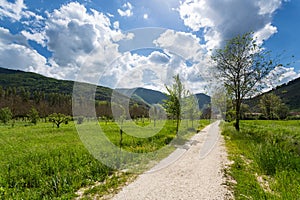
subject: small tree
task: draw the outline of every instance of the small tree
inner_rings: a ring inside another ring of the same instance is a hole
[[[184,114],[187,119],[191,120],[192,124],[192,128],[194,127],[194,123],[193,125],[194,120],[201,116],[202,113],[199,110],[198,100],[196,99],[194,95],[190,95],[190,96],[184,99],[184,106],[183,110]]]
[[[278,66],[270,57],[270,53],[257,44],[251,33],[247,33],[242,35],[239,35],[228,41],[224,47],[224,48],[216,50],[213,55],[212,59],[215,63],[217,72],[216,77],[220,80],[224,82],[224,85],[233,100],[235,111],[235,127],[238,132],[240,128],[239,123],[240,119],[241,103],[245,98],[250,96],[259,89],[259,82],[269,74],[271,70]]]
[[[282,119],[286,118],[288,113],[288,109],[287,107],[282,101],[279,97],[272,93],[268,93],[268,94],[263,95],[260,100],[259,106],[261,111],[266,119]]]
[[[175,82],[172,86],[172,87],[165,86],[168,92],[167,97],[168,95],[168,99],[164,101],[164,106],[167,112],[172,118],[176,120],[176,136],[178,137],[179,124],[181,120],[182,114],[181,108],[182,100],[187,94],[188,92],[184,87],[180,79],[178,73],[177,75],[173,77]]]
[[[6,123],[9,122],[12,118],[12,114],[11,110],[7,107],[0,109],[0,122],[1,120],[4,124],[8,124]]]
[[[67,124],[69,120],[70,121],[71,120],[70,117],[60,113],[54,113],[48,116],[50,122],[54,123],[57,127],[58,129],[60,126],[60,124],[65,123]]]
[[[29,112],[28,116],[30,120],[30,122],[36,125],[39,118],[39,114],[37,110],[36,110],[33,106]]]

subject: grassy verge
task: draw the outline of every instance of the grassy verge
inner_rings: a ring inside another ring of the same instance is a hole
[[[49,123],[38,123],[35,127],[22,122],[16,122],[13,127],[10,125],[0,125],[0,199],[71,199],[77,196],[76,193],[80,188],[85,188],[82,198],[92,198],[93,195],[100,197],[111,192],[125,184],[136,175],[133,174],[118,172],[104,165],[90,154],[79,138],[73,122],[71,122],[67,125],[62,125],[59,129],[53,126]],[[170,140],[174,135],[172,125],[174,123],[168,123],[165,129],[151,139],[147,138],[142,138],[134,139],[125,133],[122,148],[135,152],[146,151],[153,151],[167,145]],[[104,126],[104,122],[99,122],[107,129],[106,133],[109,138],[118,145],[118,135],[119,129],[111,123]],[[81,126],[88,126],[93,123],[98,122],[85,122]],[[184,135],[189,135],[188,127],[183,128],[182,130],[188,131]],[[209,121],[201,121],[202,127]]]
[[[242,121],[241,126],[241,130],[239,133],[235,131],[232,125],[227,123],[223,124],[222,131],[225,138],[229,156],[233,162],[226,174],[234,179],[236,183],[228,183],[233,188],[235,199],[300,199],[300,121]]]

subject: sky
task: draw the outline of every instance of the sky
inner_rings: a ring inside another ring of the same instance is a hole
[[[291,64],[275,68],[266,84],[268,88],[285,83],[300,76],[300,1],[296,0],[166,0],[80,0],[76,1],[68,0],[0,0],[0,67],[33,72],[60,79],[84,81],[114,88],[126,88],[143,87],[156,90],[165,91],[165,85],[171,84],[173,75],[179,74],[187,89],[193,92],[204,92],[210,89],[208,85],[212,75],[210,57],[214,50],[222,47],[227,40],[235,36],[246,32],[253,31],[258,43],[264,48],[271,51],[273,56],[280,54],[283,62]],[[272,77],[272,74],[279,74],[280,76]]]

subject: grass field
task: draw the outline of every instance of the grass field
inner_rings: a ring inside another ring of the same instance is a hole
[[[236,181],[227,183],[233,188],[235,199],[287,199],[289,200],[300,199],[300,121],[294,121],[242,121],[240,133],[236,132],[231,124],[227,123],[223,125],[223,135],[225,136],[226,144],[230,158],[234,162],[226,173]]]
[[[104,165],[90,154],[81,141],[76,130],[73,122],[62,125],[60,129],[55,127],[50,123],[44,123],[40,122],[35,127],[22,122],[16,122],[14,126],[8,125],[0,125],[0,199],[71,199],[77,196],[75,193],[78,189],[92,185],[99,181],[104,183],[85,191],[86,196],[96,194],[100,196],[109,192],[123,184],[134,175],[125,172],[121,173]],[[174,123],[169,121],[158,134],[150,138],[135,138],[124,133],[122,147],[127,150],[134,152],[149,152],[154,151],[167,145],[175,135],[174,130]],[[104,122],[100,122],[102,129],[104,129],[107,136],[114,144],[119,145],[119,130],[115,123],[111,122],[107,124]],[[184,126],[180,128],[184,132],[185,138],[190,136],[196,131]],[[89,122],[85,122],[79,126],[87,127],[93,124],[97,124],[96,120]],[[201,127],[207,125],[210,121],[201,121]],[[139,126],[146,125],[144,123]],[[131,129],[129,126],[127,131]]]

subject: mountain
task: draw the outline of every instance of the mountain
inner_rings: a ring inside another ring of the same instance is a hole
[[[142,101],[148,104],[148,105],[157,104],[163,104],[163,101],[167,99],[167,95],[164,93],[157,91],[149,89],[143,88],[138,88],[128,89],[120,88],[122,89],[117,89],[118,92],[124,95],[133,99]],[[211,103],[211,99],[208,95],[201,93],[197,94],[195,94],[196,99],[197,98],[200,110],[201,109],[206,105]]]
[[[45,116],[54,112],[62,112],[70,115],[72,112],[72,105],[71,100],[73,92],[74,81],[53,79],[36,73],[0,68],[0,107],[4,107],[6,106],[10,107],[17,116],[24,116],[31,107],[36,107]],[[165,99],[167,99],[167,95],[161,92],[144,88],[134,88],[132,89],[116,89],[113,94],[118,96],[118,104],[124,105],[129,103],[130,107],[135,104],[138,104],[141,109],[139,112],[146,117],[149,107],[153,104],[162,104]],[[99,116],[101,113],[106,108],[104,102],[110,102],[113,91],[111,88],[84,83],[77,83],[82,90],[79,91],[81,96],[80,101],[87,102],[91,100],[87,97],[92,97],[92,94],[96,88],[95,96],[95,100],[99,102],[97,103]],[[202,109],[205,104],[210,104],[210,97],[204,94],[197,94],[195,95],[198,100],[199,108]]]
[[[254,111],[258,111],[258,105],[260,98],[264,95],[272,92],[281,98],[284,103],[288,106],[291,111],[300,111],[300,78],[297,78],[285,84],[278,86],[270,91],[267,92],[255,97],[251,99],[246,101],[246,102],[250,107]]]
[[[134,99],[138,99],[142,101],[143,101],[149,105],[156,104],[162,104],[163,102],[163,100],[167,99],[167,95],[161,92],[149,89],[143,88],[137,88],[129,89],[119,88],[121,89],[116,89],[118,92],[128,97],[130,97]]]
[[[200,110],[204,108],[206,106],[204,105],[209,105],[211,102],[211,97],[207,95],[202,93],[197,93],[199,94],[195,94],[196,97],[198,101],[199,107]]]
[[[18,88],[22,87],[23,88],[31,93],[38,91],[42,91],[46,93],[46,94],[55,93],[70,95],[72,94],[73,90],[74,81],[62,80],[46,77],[42,75],[30,72],[26,72],[18,70],[14,70],[2,68],[0,68],[0,86],[5,89],[6,88]],[[109,101],[112,93],[112,89],[106,87],[98,86],[96,90],[96,100],[102,100]],[[81,83],[83,86],[90,87],[94,87],[91,84]]]
[[[73,91],[74,81],[62,80],[46,77],[42,75],[30,72],[0,68],[0,108],[4,107],[8,107],[12,110],[15,117],[22,117],[26,116],[31,108],[35,107],[43,117],[47,116],[52,113],[57,112],[69,115],[72,115],[72,96],[73,92],[78,93],[76,101],[80,101],[80,105],[86,105],[94,99],[96,100],[96,106],[97,116],[101,116],[106,115],[111,118],[111,111],[107,111],[110,104],[113,91],[111,88],[93,85],[86,83],[76,83],[77,87],[81,89]],[[142,100],[130,98],[115,91],[113,95],[117,97],[117,104],[125,106],[129,104],[129,111],[133,105],[138,104],[140,114],[146,116],[148,113],[149,105]],[[94,94],[96,98],[92,98]]]

